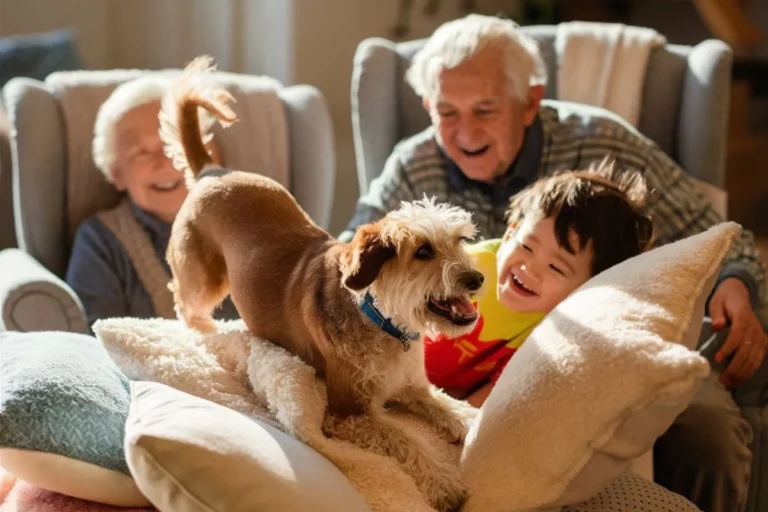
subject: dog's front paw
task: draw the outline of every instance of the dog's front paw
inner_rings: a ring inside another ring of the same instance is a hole
[[[422,491],[430,504],[440,511],[451,511],[459,508],[466,498],[467,491],[460,479],[458,471],[455,467],[446,465],[440,465],[426,475],[420,485]]]
[[[459,402],[454,405],[441,426],[445,431],[453,442],[459,444],[463,443],[470,428],[480,410],[466,404]]]
[[[442,427],[449,439],[455,444],[462,444],[468,432],[468,425],[458,417],[449,417]]]

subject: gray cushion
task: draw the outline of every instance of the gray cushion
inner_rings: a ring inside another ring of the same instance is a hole
[[[52,72],[64,70],[78,70],[83,68],[83,63],[76,46],[73,32],[69,30],[58,30],[49,32],[17,35],[0,38],[0,87],[12,78],[22,76],[42,80]]]
[[[7,332],[0,334],[0,387],[4,397],[0,405],[0,447],[22,449],[55,454],[82,461],[128,474],[123,448],[125,425],[130,405],[129,381],[112,361],[99,341],[92,337],[72,333],[50,332],[23,333]]]

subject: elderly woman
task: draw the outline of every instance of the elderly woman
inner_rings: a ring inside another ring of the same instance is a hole
[[[584,169],[611,154],[620,168],[640,170],[654,195],[647,212],[656,222],[657,245],[698,234],[723,220],[702,197],[690,177],[655,144],[607,111],[575,104],[543,99],[547,73],[536,43],[523,34],[512,21],[480,15],[470,15],[439,27],[414,58],[406,77],[431,117],[431,127],[397,144],[381,173],[358,203],[356,213],[340,239],[349,241],[359,225],[378,219],[404,201],[433,196],[471,211],[481,238],[501,238],[506,228],[505,215],[510,198],[537,179],[563,170]],[[768,340],[751,306],[764,300],[766,277],[751,233],[745,230],[722,270],[707,308],[716,331],[731,323],[730,334],[715,360],[732,357],[719,379],[707,383],[689,408],[657,445],[656,480],[693,500],[699,507],[712,512],[741,510],[746,501],[749,480],[751,431],[724,385],[734,387],[751,377],[764,361]]]
[[[163,77],[149,75],[121,84],[100,107],[95,124],[92,149],[94,161],[105,177],[124,197],[117,207],[109,211],[101,212],[82,223],[76,234],[66,280],[81,300],[90,326],[98,319],[113,317],[134,317],[138,318],[175,317],[172,296],[167,287],[170,277],[170,270],[164,258],[173,221],[187,194],[182,174],[174,168],[171,161],[164,153],[159,133],[159,113],[161,99],[170,86],[170,81]],[[227,319],[239,318],[234,306],[228,298],[217,312],[217,318]],[[217,148],[212,143],[210,150],[217,157]]]

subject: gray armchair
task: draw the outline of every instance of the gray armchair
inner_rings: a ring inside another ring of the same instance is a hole
[[[24,78],[13,79],[2,89],[11,126],[10,139],[16,236],[19,248],[0,251],[0,330],[58,330],[87,333],[86,322],[80,301],[62,279],[66,270],[74,232],[81,221],[100,210],[117,204],[120,195],[103,178],[89,157],[93,123],[99,106],[119,83],[139,75],[142,71],[115,70],[103,72],[86,71],[57,73],[48,77],[45,82]],[[327,228],[332,208],[335,165],[333,134],[330,116],[324,99],[319,91],[309,86],[293,86],[282,89],[279,94],[285,108],[290,172],[290,189],[298,201],[319,225]],[[242,156],[239,145],[254,144],[246,122],[217,133],[226,165],[249,170],[248,162],[236,160]],[[247,104],[249,91],[259,89],[252,76],[221,74],[223,82],[236,88],[235,95],[240,105]],[[249,110],[243,115],[257,115]]]
[[[732,51],[724,42],[709,40],[694,46],[667,45],[651,53],[644,87],[639,130],[657,143],[691,175],[718,188],[723,188],[725,181],[726,133],[728,113]],[[419,99],[403,78],[414,54],[423,46],[425,39],[396,44],[381,38],[363,40],[358,47],[354,59],[352,83],[352,120],[358,177],[361,193],[366,193],[369,183],[382,172],[385,161],[399,140],[419,132],[428,126],[429,119]],[[547,98],[556,99],[557,61],[554,45],[557,26],[528,26],[521,29],[537,41],[548,69]]]

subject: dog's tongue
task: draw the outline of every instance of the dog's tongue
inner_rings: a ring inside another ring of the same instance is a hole
[[[451,301],[451,308],[454,313],[461,316],[470,316],[476,313],[475,308],[469,300],[465,298],[457,298]]]

